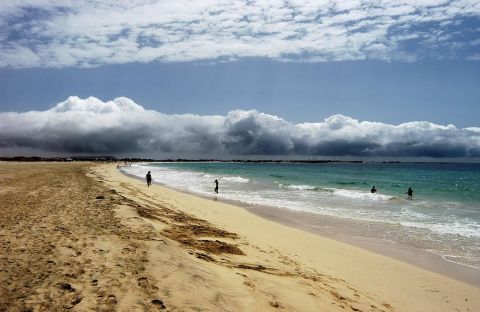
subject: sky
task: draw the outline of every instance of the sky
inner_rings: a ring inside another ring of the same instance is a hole
[[[288,157],[318,155],[329,157],[394,157],[472,160],[480,156],[480,2],[467,0],[437,1],[240,1],[98,1],[0,0],[0,155],[34,155],[109,154],[148,157]]]

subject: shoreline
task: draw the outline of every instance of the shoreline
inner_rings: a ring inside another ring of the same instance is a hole
[[[376,238],[355,237],[350,233],[342,232],[350,226],[366,226],[362,221],[348,220],[311,213],[291,211],[269,207],[260,207],[246,208],[246,209],[259,216],[285,225],[324,237],[328,238],[373,252],[380,255],[389,257],[415,266],[471,285],[480,288],[480,270],[466,265],[446,260],[441,255],[421,248],[410,246],[404,243],[393,242]],[[340,225],[341,229],[331,231],[336,225]],[[328,223],[324,222],[328,219]]]
[[[392,242],[376,238],[371,238],[355,236],[353,233],[347,233],[351,227],[370,226],[364,221],[323,215],[313,213],[296,211],[263,205],[257,205],[249,204],[239,201],[218,198],[215,194],[209,196],[169,186],[155,181],[152,183],[175,191],[209,200],[221,202],[239,207],[257,216],[292,228],[297,229],[340,242],[401,261],[415,266],[422,269],[464,282],[476,287],[480,288],[480,269],[471,267],[466,265],[446,260],[440,255],[422,248],[410,246],[404,243]],[[118,169],[120,173],[128,177],[141,181],[144,179]]]

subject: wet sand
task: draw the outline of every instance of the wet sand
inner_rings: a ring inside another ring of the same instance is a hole
[[[121,175],[114,166],[70,163],[47,164],[0,163],[0,311],[241,311],[478,311],[480,306],[479,288],[382,256],[358,248],[263,219],[239,207],[182,193],[157,185],[147,188],[143,182]]]
[[[333,239],[383,255],[397,259],[430,271],[435,272],[472,285],[480,288],[480,269],[444,260],[441,255],[432,252],[419,247],[413,246],[413,242],[397,242],[389,240],[388,237],[384,237],[384,233],[391,229],[392,225],[387,225],[389,228],[378,228],[384,226],[373,222],[358,221],[349,219],[344,219],[303,212],[290,211],[273,207],[259,206],[245,206],[245,209],[259,216],[279,223]]]

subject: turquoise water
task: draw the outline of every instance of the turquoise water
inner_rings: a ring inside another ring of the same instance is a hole
[[[157,163],[135,166],[123,169],[129,173],[141,177],[145,176],[146,171],[151,170],[155,182],[165,184],[172,187],[204,195],[213,195],[214,180],[218,178],[220,186],[219,198],[238,201],[254,205],[262,205],[338,218],[353,220],[365,224],[365,231],[356,234],[367,238],[376,237],[395,242],[401,242],[439,254],[446,260],[471,267],[480,269],[480,164],[398,163],[344,163],[322,164],[294,163],[192,163]],[[409,199],[406,193],[408,187],[413,187],[414,197]],[[377,189],[377,194],[370,194],[370,188],[375,185]]]
[[[291,163],[171,163],[160,165],[171,168],[204,172],[216,175],[231,175],[272,182],[277,182],[287,185],[306,185],[321,188],[340,188],[363,191],[368,190],[374,185],[381,193],[396,196],[402,196],[409,186],[415,190],[415,198],[427,200],[452,201],[476,204],[478,209],[480,205],[480,164],[466,164],[410,163],[393,164],[377,163],[367,163],[363,164],[351,163],[317,164]]]

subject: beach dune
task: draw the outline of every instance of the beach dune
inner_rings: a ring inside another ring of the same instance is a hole
[[[480,311],[479,288],[361,249],[260,218],[240,207],[183,193],[157,185],[147,188],[145,182],[122,175],[113,165],[78,164],[14,163],[0,163],[0,311],[85,311],[89,310],[112,311],[408,311]]]

